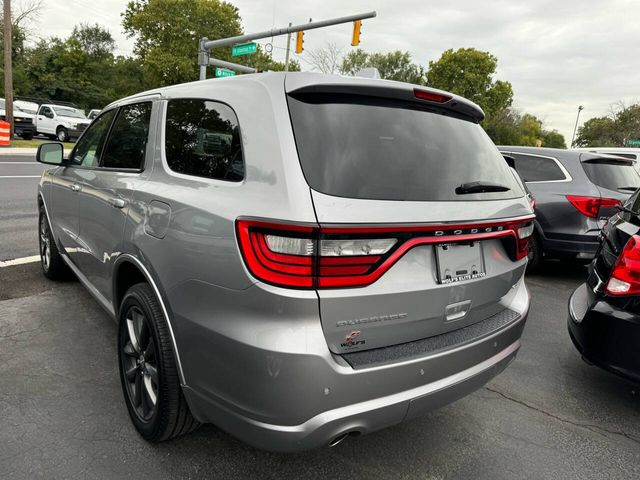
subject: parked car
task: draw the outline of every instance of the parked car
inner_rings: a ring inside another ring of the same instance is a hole
[[[47,278],[58,278],[69,267],[119,325],[118,350],[123,393],[132,421],[144,438],[159,442],[193,430],[200,422],[211,422],[251,444],[273,450],[292,451],[337,444],[348,436],[366,433],[407,420],[472,392],[506,367],[516,356],[529,307],[529,295],[524,282],[528,239],[533,231],[533,211],[515,176],[479,124],[484,114],[475,104],[451,94],[404,83],[306,73],[264,73],[178,85],[136,95],[108,105],[82,135],[65,161],[60,144],[42,144],[37,159],[56,166],[44,173],[38,191],[42,268]]]
[[[499,146],[501,153],[514,157],[516,169],[535,198],[535,232],[531,239],[529,265],[530,271],[538,268],[543,258],[570,258],[584,260],[592,260],[598,247],[600,231],[608,217],[616,212],[615,207],[622,204],[640,185],[640,176],[633,167],[633,161],[625,158],[579,151],[546,148]]]
[[[14,130],[15,135],[17,135],[26,140],[32,139],[35,134],[35,127],[34,120],[35,116],[24,110],[14,102],[13,108]],[[5,102],[5,98],[0,98],[0,119],[6,120]]]
[[[638,350],[640,337],[640,191],[636,191],[617,214],[612,217],[603,230],[601,245],[594,260],[590,266],[587,282],[578,287],[569,300],[569,310],[568,329],[573,342],[586,361],[636,382],[640,382],[640,356]]]
[[[99,114],[102,111],[99,109],[93,109],[91,110],[90,110],[87,116],[88,119],[91,120],[95,119]]]
[[[91,122],[91,120],[87,119],[83,112],[73,107],[54,104],[41,104],[35,119],[37,133],[46,135],[61,142],[77,139]]]

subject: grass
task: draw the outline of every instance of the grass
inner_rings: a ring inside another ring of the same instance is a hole
[[[47,142],[46,140],[36,139],[29,140],[25,140],[19,139],[21,140],[11,140],[11,147],[18,148],[37,148],[41,144]],[[72,149],[74,145],[73,143],[66,142],[62,144],[66,150]]]

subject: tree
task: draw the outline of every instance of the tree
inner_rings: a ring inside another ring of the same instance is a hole
[[[543,131],[543,142],[542,146],[550,148],[558,148],[565,149],[567,148],[564,136],[555,130],[550,131]]]
[[[338,47],[335,43],[328,42],[324,48],[309,51],[309,62],[319,71],[326,74],[334,74],[339,70],[342,62],[342,55],[343,49]]]
[[[458,94],[476,103],[489,115],[511,106],[513,99],[513,92],[511,84],[505,81],[493,80],[497,65],[497,58],[489,53],[470,48],[461,48],[456,51],[450,49],[445,51],[437,61],[430,61],[427,76],[427,85],[436,88]]]
[[[425,83],[423,66],[413,63],[409,53],[398,51],[387,53],[368,53],[360,49],[356,49],[345,56],[339,71],[343,74],[354,75],[361,69],[373,67],[378,69],[380,76],[384,79],[401,81],[416,84],[423,84]]]
[[[593,118],[587,121],[579,128],[575,141],[575,145],[581,147],[624,147],[628,145],[629,140],[640,139],[640,104],[635,104],[627,107],[622,102],[618,102],[612,109],[608,116]]]
[[[229,3],[218,0],[134,0],[129,2],[123,15],[123,27],[129,37],[135,37],[134,51],[143,65],[147,87],[156,87],[196,80],[198,76],[197,54],[199,40],[203,37],[214,39],[240,35],[242,31],[237,8]],[[224,50],[216,51],[216,58],[230,60],[230,53]]]

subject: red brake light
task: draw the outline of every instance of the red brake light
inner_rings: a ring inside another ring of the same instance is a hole
[[[606,288],[607,293],[614,296],[625,295],[640,295],[640,235],[633,235],[627,242],[615,264]]]
[[[592,218],[598,218],[599,212],[602,207],[613,207],[621,205],[621,201],[617,199],[585,196],[577,196],[567,195],[566,197],[576,209],[586,216]]]
[[[533,231],[531,217],[522,220],[479,224],[420,226],[392,226],[365,228],[357,227],[319,227],[264,222],[238,219],[236,223],[238,240],[244,261],[252,275],[264,282],[291,288],[329,288],[358,287],[371,284],[379,278],[409,250],[417,245],[460,242],[499,238],[510,240],[506,246],[515,261],[527,256],[529,238]]]
[[[426,90],[418,89],[414,89],[414,94],[416,98],[433,102],[442,103],[449,101],[452,97],[448,95],[441,94],[439,93]]]

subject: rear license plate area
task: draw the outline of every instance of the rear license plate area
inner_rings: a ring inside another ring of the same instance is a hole
[[[435,245],[438,280],[439,284],[447,284],[485,277],[485,268],[482,245],[482,242],[468,242],[470,243],[447,244]]]

